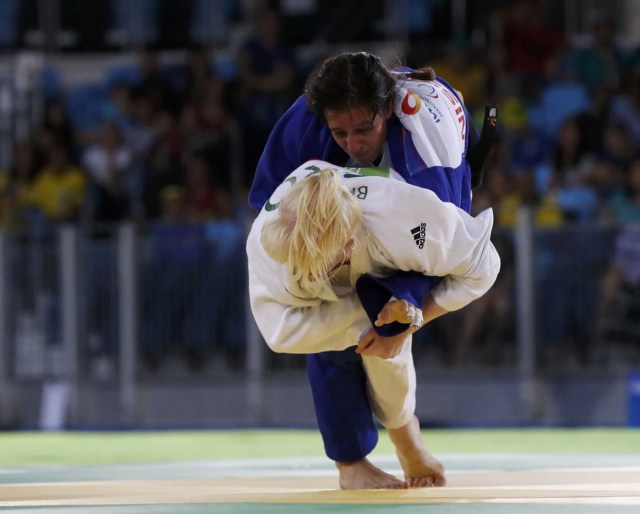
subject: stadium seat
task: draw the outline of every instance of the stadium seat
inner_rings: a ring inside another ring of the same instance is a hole
[[[18,30],[18,17],[20,6],[20,0],[2,0],[0,3],[0,47],[10,48],[17,46]]]
[[[101,110],[102,105],[107,101],[107,96],[105,88],[99,84],[86,84],[68,88],[66,98],[70,119],[75,129],[82,131],[96,131],[102,123]]]
[[[541,96],[539,104],[531,108],[529,113],[530,121],[535,130],[552,139],[557,133],[561,125],[569,117],[588,111],[592,105],[586,88],[580,84],[571,82],[555,82],[548,85],[544,90]]]

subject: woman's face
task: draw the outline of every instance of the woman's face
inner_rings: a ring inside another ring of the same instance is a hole
[[[328,261],[327,266],[327,271],[330,273],[342,265],[350,262],[351,254],[355,246],[355,238],[351,237],[346,244],[333,258]]]
[[[324,115],[328,126],[336,142],[352,159],[363,165],[370,164],[376,161],[382,154],[387,135],[387,122],[391,115],[391,105],[385,113],[374,115],[372,111],[362,107],[354,108],[344,111],[325,111]]]
[[[351,254],[356,245],[355,241],[355,237],[351,237],[340,251],[330,259],[326,261],[325,267],[326,271],[329,275],[341,266],[350,263]],[[314,282],[316,279],[311,273],[308,277],[310,281]]]

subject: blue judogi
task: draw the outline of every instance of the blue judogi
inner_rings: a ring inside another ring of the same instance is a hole
[[[353,347],[341,352],[326,352],[308,355],[308,371],[318,423],[328,457],[338,462],[349,462],[361,459],[372,451],[378,441],[378,433],[372,416],[366,388],[367,380],[361,359]],[[312,113],[301,95],[276,124],[268,140],[259,162],[249,196],[249,204],[257,210],[261,209],[276,188],[293,170],[308,160],[319,159],[343,166],[350,158],[335,141],[323,118]],[[469,138],[469,130],[474,130],[468,113],[464,110],[460,115],[463,122],[464,151],[459,165],[452,167],[426,164],[417,147],[420,143],[413,140],[414,136],[395,114],[389,119],[387,127],[387,141],[392,167],[409,183],[434,191],[441,200],[451,202],[469,213],[471,205],[471,178],[469,165],[465,159]],[[372,322],[391,296],[404,299],[415,305],[421,306],[431,290],[439,281],[439,277],[429,277],[413,272],[403,272],[382,280],[364,274],[358,281],[356,289],[364,308]],[[407,329],[407,325],[394,323],[374,329],[383,336],[395,335]],[[447,89],[450,95],[455,95],[454,90],[443,80],[437,77],[436,81]],[[442,112],[429,110],[435,118]],[[429,98],[422,98],[426,109]]]

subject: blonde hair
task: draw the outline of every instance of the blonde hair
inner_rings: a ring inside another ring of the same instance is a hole
[[[319,173],[308,177],[293,185],[281,202],[278,208],[278,216],[265,223],[261,235],[261,241],[269,256],[278,262],[288,264],[291,277],[305,291],[314,291],[324,282],[330,279],[332,270],[327,268],[330,261],[344,249],[350,238],[356,236],[362,220],[362,212],[357,201],[332,168],[325,168]]]

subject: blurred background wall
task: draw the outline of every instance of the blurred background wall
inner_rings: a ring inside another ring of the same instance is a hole
[[[497,219],[493,237],[504,262],[498,282],[484,298],[423,328],[415,337],[414,350],[419,381],[418,416],[430,426],[569,425],[627,425],[640,415],[640,223],[640,15],[635,0],[498,0],[279,0],[92,0],[0,0],[0,428],[79,428],[316,426],[302,357],[271,354],[261,339],[247,309],[244,237],[254,215],[245,203],[257,159],[273,124],[300,93],[308,72],[325,57],[340,51],[366,50],[381,55],[389,64],[430,65],[463,94],[468,108],[480,124],[486,102],[500,105],[499,136],[486,167],[484,184],[474,192],[474,211],[493,206]]]

